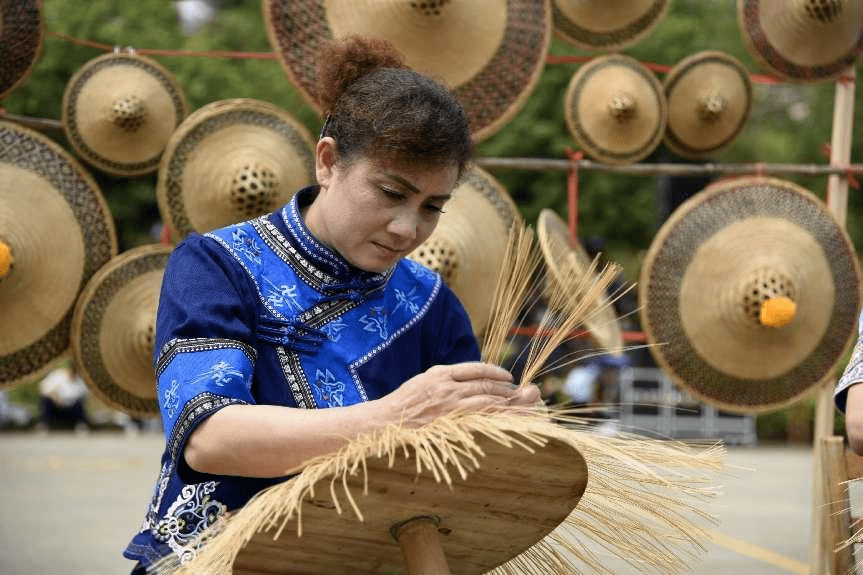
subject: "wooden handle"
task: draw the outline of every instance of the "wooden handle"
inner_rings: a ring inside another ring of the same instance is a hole
[[[401,547],[407,568],[408,575],[450,575],[448,564],[441,545],[437,522],[431,517],[418,517],[402,524],[397,528],[395,535]]]

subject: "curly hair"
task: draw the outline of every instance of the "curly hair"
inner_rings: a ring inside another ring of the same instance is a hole
[[[472,149],[469,122],[462,106],[453,93],[439,82],[408,68],[395,48],[388,41],[352,36],[329,44],[322,49],[318,71],[318,101],[326,117],[321,136],[333,136],[341,160],[348,162],[360,156],[380,157],[398,161],[432,165],[455,164],[460,175],[470,158]]]

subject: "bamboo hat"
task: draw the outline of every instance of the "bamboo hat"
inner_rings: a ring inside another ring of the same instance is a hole
[[[0,0],[0,99],[5,97],[27,79],[41,56],[44,37],[44,30],[41,0]]]
[[[719,150],[733,141],[743,128],[749,116],[752,98],[752,87],[748,72],[738,60],[727,54],[717,51],[702,51],[685,58],[676,64],[664,78],[664,87],[668,110],[668,120],[664,137],[665,144],[678,155],[693,158],[703,157]]]
[[[83,290],[75,307],[72,322],[72,345],[77,365],[90,390],[108,405],[134,416],[158,415],[159,411],[153,362],[156,313],[163,275],[172,247],[158,244],[135,247],[114,257],[93,276]]]
[[[0,240],[6,272],[0,276],[0,325],[4,326],[4,334],[0,341],[0,387],[35,378],[68,354],[72,310],[80,291],[92,275],[117,252],[114,222],[97,184],[76,159],[51,140],[32,130],[0,120]]]
[[[483,333],[489,321],[495,288],[507,249],[510,229],[521,219],[516,205],[502,185],[486,171],[473,165],[466,173],[449,200],[433,234],[407,257],[438,272],[464,305],[471,320],[474,333],[478,335]]]
[[[738,19],[748,48],[763,65],[786,80],[798,82],[821,82],[837,78],[852,66],[863,51],[863,3],[858,0],[738,0]]]
[[[358,35],[388,40],[400,51],[409,67],[440,80],[453,91],[467,112],[474,141],[480,141],[493,134],[519,111],[538,82],[548,51],[551,33],[550,0],[435,0],[424,2],[395,0],[264,0],[264,16],[270,43],[279,56],[285,73],[310,105],[316,108],[318,47],[330,39]]]
[[[285,111],[267,102],[250,99],[229,99],[211,103],[190,114],[171,136],[160,164],[157,186],[157,200],[162,219],[180,238],[194,231],[202,233],[273,211],[288,201],[296,191],[314,182],[314,140],[306,128]]]
[[[171,73],[156,61],[136,54],[114,53],[100,56],[89,61],[76,72],[67,84],[64,92],[62,109],[65,134],[75,150],[84,160],[103,171],[120,176],[138,175],[156,171],[162,153],[171,135],[186,115],[187,107],[184,92]]]
[[[568,129],[585,153],[598,161],[609,164],[626,164],[638,161],[649,155],[661,142],[667,122],[667,105],[661,84],[654,74],[637,60],[623,54],[611,54],[592,59],[578,70],[571,79],[564,97],[565,118]]]
[[[640,283],[641,320],[655,359],[677,382],[702,400],[731,411],[747,413],[774,409],[792,402],[830,376],[854,337],[861,300],[860,272],[856,254],[848,235],[816,196],[792,183],[770,178],[742,178],[713,184],[680,206],[660,229],[644,260]],[[783,321],[770,317],[779,305]]]
[[[573,279],[582,277],[590,271],[592,260],[583,246],[578,241],[574,244],[570,241],[568,227],[556,212],[544,208],[540,213],[537,223],[537,233],[546,268],[550,274],[550,279],[553,283],[550,289],[568,290],[571,286],[566,285]],[[591,335],[596,344],[615,355],[622,355],[623,339],[618,320],[608,299],[603,296],[596,304],[583,325]]]
[[[666,15],[670,5],[670,0],[614,0],[610,2],[606,0],[553,0],[553,25],[555,33],[563,40],[579,48],[586,50],[622,50],[635,44],[650,34]]]

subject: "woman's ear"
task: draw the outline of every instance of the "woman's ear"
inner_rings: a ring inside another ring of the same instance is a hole
[[[331,137],[327,136],[318,140],[315,151],[315,167],[317,183],[323,188],[327,187],[333,175],[333,169],[337,159],[336,141]]]

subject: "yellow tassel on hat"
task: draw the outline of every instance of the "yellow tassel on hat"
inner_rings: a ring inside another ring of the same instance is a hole
[[[761,324],[770,327],[783,327],[789,324],[793,320],[796,310],[796,304],[790,299],[784,296],[769,299],[763,302],[759,317]]]
[[[11,267],[11,251],[8,245],[0,241],[0,278],[5,277],[8,273]]]

